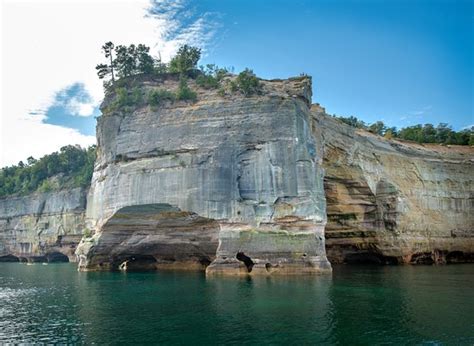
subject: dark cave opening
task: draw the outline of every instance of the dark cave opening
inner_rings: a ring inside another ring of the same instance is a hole
[[[20,262],[20,259],[17,257],[13,255],[9,254],[10,255],[0,256],[0,262]]]
[[[391,265],[394,264],[398,264],[399,262],[396,257],[388,256],[384,256],[376,253],[370,252],[362,252],[356,253],[347,254],[344,259],[344,263],[353,264],[387,264]]]
[[[203,257],[199,259],[199,263],[202,265],[206,267],[210,265],[212,261],[211,260],[211,259],[207,257]]]
[[[69,258],[65,255],[59,252],[53,252],[45,255],[46,261],[49,263],[65,263],[69,262]]]
[[[446,256],[446,263],[450,264],[461,263],[474,263],[474,253],[465,253],[461,251],[451,251],[453,252],[449,252]]]
[[[252,271],[254,264],[254,263],[251,258],[247,256],[242,252],[238,252],[236,256],[237,259],[245,264],[246,267],[248,272],[250,273]]]
[[[435,261],[431,252],[427,252],[425,253],[416,253],[411,256],[410,264],[411,263],[416,264],[421,264],[430,265],[435,263]]]

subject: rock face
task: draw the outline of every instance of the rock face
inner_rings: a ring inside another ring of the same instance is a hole
[[[75,261],[75,249],[81,238],[85,225],[85,207],[87,190],[80,188],[69,190],[64,190],[56,192],[34,194],[29,196],[0,199],[0,261],[38,261],[42,262]]]
[[[474,147],[424,145],[388,140],[361,130],[357,130],[327,115],[321,107],[314,105],[312,109],[316,131],[321,135],[324,151],[325,185],[328,221],[325,232],[327,255],[331,263],[354,262],[397,263],[437,263],[474,262]]]
[[[216,91],[200,89],[190,80],[190,87],[198,92],[198,101],[194,103],[180,102],[168,103],[154,109],[147,105],[128,112],[105,112],[97,124],[98,156],[87,203],[87,221],[95,231],[94,237],[83,239],[78,249],[81,270],[170,268],[177,269],[206,269],[208,274],[293,274],[331,272],[325,253],[324,230],[326,215],[320,142],[311,129],[311,82],[308,77],[287,80],[263,81],[263,95],[245,97],[237,93],[220,97]],[[169,78],[164,80],[144,80],[141,87],[146,90],[161,88],[176,90],[178,80]],[[110,104],[114,99],[105,99],[104,105]]]
[[[0,200],[0,261],[43,261],[76,260],[74,252],[85,226],[94,231],[82,239],[76,251],[80,270],[139,270],[162,269],[205,270],[208,274],[247,275],[310,274],[331,272],[331,263],[441,263],[474,262],[474,148],[418,144],[388,140],[351,127],[330,116],[318,105],[311,106],[311,79],[302,77],[285,80],[262,81],[262,94],[244,98],[240,93],[201,89],[190,79],[190,87],[198,92],[198,102],[168,101],[158,107],[143,104],[139,107],[112,111],[116,96],[112,94],[105,99],[97,127],[98,155],[86,205],[86,189],[76,189]],[[141,76],[137,84],[143,94],[156,89],[177,90],[179,82],[175,76],[158,79]]]

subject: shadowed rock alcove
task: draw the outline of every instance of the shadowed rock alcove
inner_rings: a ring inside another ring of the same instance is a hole
[[[202,217],[193,212],[183,211],[168,204],[149,204],[145,205],[128,206],[120,209],[102,226],[100,239],[91,251],[106,255],[93,256],[93,262],[88,262],[88,269],[105,269],[131,271],[166,269],[197,270],[204,270],[215,258],[218,242],[219,224],[214,220]]]

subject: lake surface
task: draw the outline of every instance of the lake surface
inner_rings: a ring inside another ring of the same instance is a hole
[[[207,278],[202,274],[172,272],[156,273],[78,273],[75,264],[28,265],[17,263],[0,263],[0,343],[27,343],[144,344],[148,343],[199,344],[370,344],[378,343],[407,344],[474,344],[474,265],[373,267],[369,266],[334,266],[333,276],[286,278]]]

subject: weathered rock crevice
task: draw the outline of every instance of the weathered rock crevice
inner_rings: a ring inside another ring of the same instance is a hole
[[[236,255],[236,259],[242,262],[244,262],[243,263],[247,269],[247,270],[249,274],[252,270],[254,265],[254,263],[251,258],[247,256],[242,252],[238,252]],[[269,264],[270,263],[268,263],[265,265],[267,269]]]

